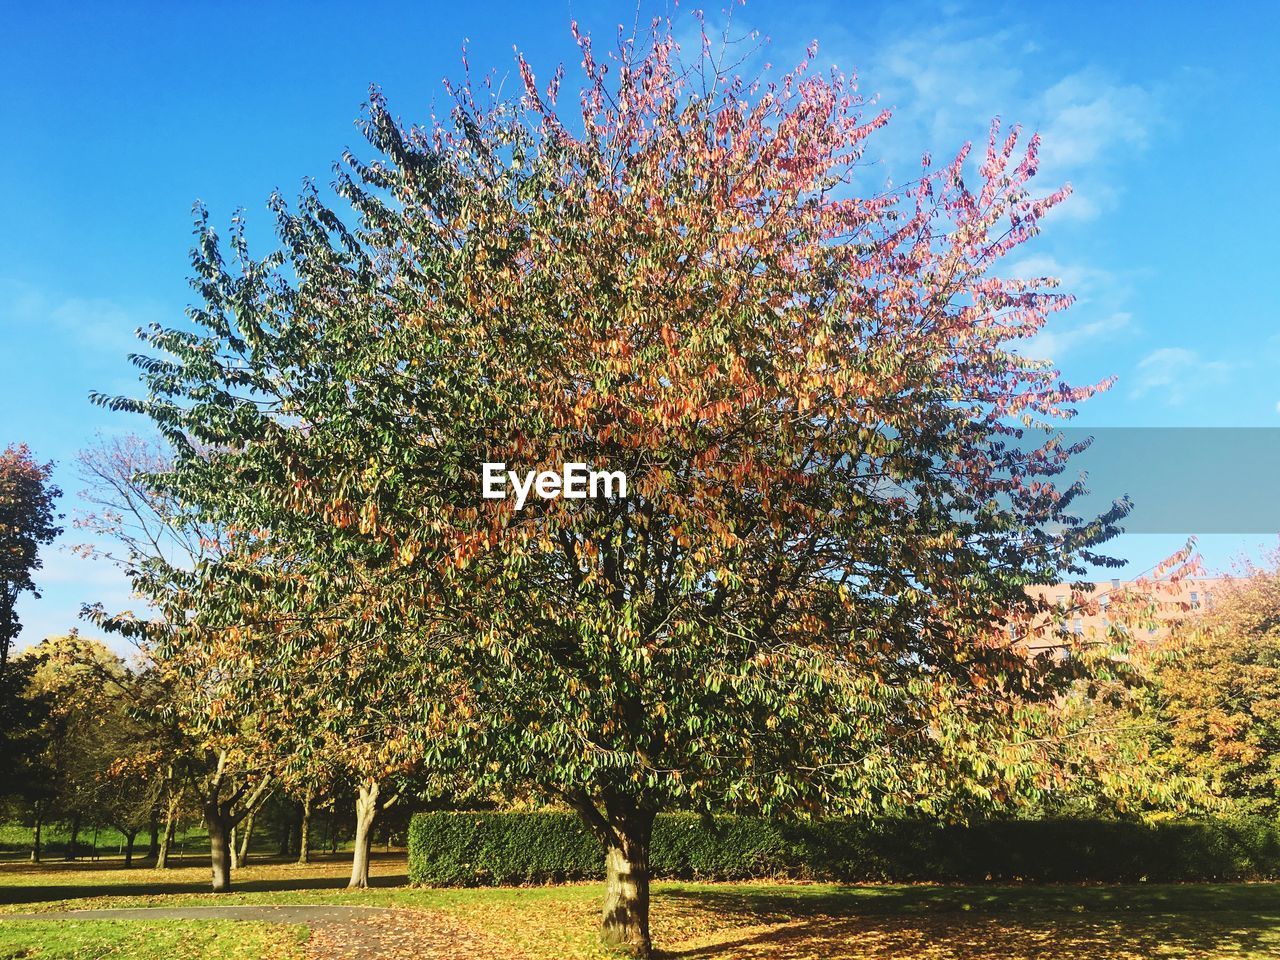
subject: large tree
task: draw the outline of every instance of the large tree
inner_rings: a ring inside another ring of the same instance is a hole
[[[816,76],[809,59],[773,84],[754,83],[723,72],[707,46],[683,66],[668,29],[656,24],[651,37],[624,41],[604,60],[579,36],[585,80],[576,110],[557,106],[560,73],[543,88],[521,58],[522,94],[509,101],[470,81],[455,90],[450,119],[426,128],[403,128],[375,95],[363,130],[382,157],[367,163],[348,155],[336,186],[350,209],[337,213],[309,189],[295,211],[274,200],[282,249],[255,261],[238,220],[229,257],[203,213],[198,220],[193,325],[146,334],[163,356],[141,361],[150,396],[110,403],[149,414],[175,447],[174,469],[157,484],[237,535],[234,549],[200,569],[195,622],[209,650],[228,643],[277,682],[289,662],[393,643],[396,655],[359,661],[360,683],[396,686],[415,723],[389,725],[388,751],[414,746],[431,765],[462,768],[472,780],[530,787],[577,810],[602,844],[607,872],[605,940],[648,953],[648,852],[653,817],[662,808],[753,809],[782,814],[958,811],[1035,794],[1045,786],[1044,745],[1021,731],[1074,676],[1075,664],[1025,656],[992,621],[1028,602],[1023,586],[1077,575],[1125,509],[1092,519],[1072,515],[1079,484],[1054,485],[1073,451],[1043,429],[1096,389],[1068,387],[1048,362],[1024,358],[1015,346],[1071,301],[1046,279],[1001,276],[1000,258],[1031,237],[1066,190],[1032,196],[1039,141],[993,125],[984,155],[923,167],[906,188],[868,184],[859,159],[888,114],[862,115],[862,101],[842,75]],[[500,461],[523,471],[579,462],[627,474],[626,498],[495,500],[482,497],[481,464]],[[335,681],[330,706],[341,710],[354,677]]]
[[[5,670],[11,646],[22,628],[15,609],[20,593],[29,592],[38,597],[32,575],[43,566],[38,548],[51,542],[62,532],[57,524],[56,501],[62,492],[51,481],[53,463],[38,464],[25,444],[10,444],[0,455],[0,674]]]

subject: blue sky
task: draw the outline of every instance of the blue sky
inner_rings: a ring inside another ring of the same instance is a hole
[[[240,206],[249,212],[251,238],[270,243],[264,202],[274,187],[291,195],[305,176],[328,182],[332,163],[346,146],[361,146],[353,124],[371,81],[380,84],[405,120],[418,120],[443,101],[442,78],[457,75],[464,38],[473,68],[511,72],[517,45],[542,75],[577,61],[567,25],[574,16],[603,43],[636,18],[636,5],[553,1],[464,5],[362,3],[6,4],[0,56],[0,442],[27,441],[41,458],[57,460],[68,514],[76,509],[73,457],[96,433],[143,429],[146,425],[90,406],[88,391],[133,392],[135,380],[125,358],[139,324],[177,322],[190,298],[186,283],[193,200],[203,200],[221,224]],[[1280,426],[1280,319],[1274,290],[1280,199],[1271,174],[1279,162],[1280,14],[1271,3],[1166,4],[1064,3],[1027,4],[757,2],[733,8],[733,33],[755,28],[768,39],[767,60],[789,65],[817,38],[820,65],[838,64],[896,114],[866,175],[872,187],[909,170],[922,150],[943,158],[969,139],[981,141],[993,114],[1043,133],[1043,184],[1071,181],[1076,192],[1016,264],[1032,274],[1056,273],[1081,300],[1034,344],[1076,383],[1118,374],[1117,387],[1085,405],[1078,424],[1140,426]],[[22,602],[23,644],[74,626],[81,601],[129,607],[128,592],[114,571],[58,550],[47,552],[41,600]],[[1176,547],[1180,536],[1130,535],[1115,546],[1139,571]],[[1216,566],[1275,538],[1218,535],[1201,539],[1207,561]],[[645,4],[641,17],[674,11],[678,32],[689,33],[691,5]],[[725,21],[719,4],[707,4],[710,21]]]

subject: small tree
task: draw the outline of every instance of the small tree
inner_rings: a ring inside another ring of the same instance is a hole
[[[62,531],[56,521],[61,518],[54,509],[61,490],[50,482],[53,463],[38,464],[25,445],[9,445],[0,455],[0,674],[5,670],[11,647],[21,628],[16,611],[17,599],[22,592],[29,592],[38,597],[32,574],[41,568],[40,547],[53,541]]]

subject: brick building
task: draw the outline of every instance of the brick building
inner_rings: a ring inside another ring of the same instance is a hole
[[[1027,593],[1051,605],[1054,609],[1036,620],[1026,638],[1027,647],[1035,652],[1062,646],[1062,634],[1100,639],[1107,637],[1113,625],[1109,610],[1113,603],[1120,603],[1133,582],[1116,579],[1091,583],[1083,596],[1074,596],[1071,585],[1038,585],[1027,588]],[[1138,639],[1154,642],[1168,635],[1170,624],[1195,610],[1212,605],[1214,594],[1223,588],[1230,578],[1211,577],[1207,578],[1186,578],[1174,585],[1166,582],[1150,587],[1155,602],[1148,623],[1138,629]]]

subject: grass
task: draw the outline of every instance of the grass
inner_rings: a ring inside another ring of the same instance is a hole
[[[1176,960],[1259,960],[1280,956],[1280,884],[1230,884],[1054,886],[855,885],[768,883],[712,884],[665,882],[655,884],[652,923],[655,942],[666,957],[684,960],[795,960],[820,957],[841,960],[973,960],[995,956],[1012,960]],[[237,891],[223,896],[207,893],[207,866],[188,866],[164,872],[108,864],[0,865],[0,919],[6,913],[85,907],[251,903],[346,903],[412,908],[456,918],[507,946],[509,956],[526,960],[600,960],[608,955],[596,943],[600,888],[596,883],[524,888],[434,889],[405,887],[403,857],[381,855],[374,861],[374,888],[362,892],[342,890],[349,864],[338,858],[303,867],[278,862],[253,864],[237,873]],[[99,923],[58,924],[61,938],[129,937],[144,928],[169,939],[167,949],[124,944],[110,956],[184,960],[188,957],[291,956],[278,943],[251,953],[219,952],[220,923],[210,921],[201,935],[172,936],[176,923]],[[0,958],[24,954],[4,953],[40,931],[28,921],[0,922]],[[60,952],[30,953],[32,957],[102,956],[107,950],[76,952],[71,940]],[[253,936],[281,935],[296,945],[296,932],[261,928]]]
[[[267,957],[285,960],[301,957],[301,946],[308,935],[305,927],[208,920],[143,922],[131,921],[19,921],[0,922],[0,960],[83,960],[107,956],[143,960],[256,960]]]
[[[110,827],[81,827],[77,841],[77,852],[80,859],[106,858],[122,855],[125,843],[125,835]],[[17,823],[0,823],[0,861],[29,861],[33,836],[33,828]],[[183,826],[175,832],[175,841],[170,853],[172,859],[180,861],[185,857],[199,858],[208,856],[208,835],[206,830],[197,826]],[[52,861],[63,859],[70,840],[70,829],[66,823],[52,823],[42,827],[41,844],[43,860]],[[250,854],[271,856],[277,843],[260,831],[255,837]],[[149,831],[143,828],[135,838],[135,858],[144,858],[149,844]],[[351,842],[345,841],[338,845],[338,849],[349,851]]]
[[[123,834],[111,827],[92,828],[84,826],[78,834],[77,849],[81,857],[118,855],[123,849],[125,841]],[[0,860],[29,860],[34,832],[31,827],[15,823],[2,823],[0,827]],[[50,860],[60,858],[65,854],[70,840],[70,830],[66,824],[49,824],[42,827],[41,844],[43,857]],[[185,828],[177,832],[175,854],[185,851],[196,853],[204,850],[208,843],[207,832],[197,828]],[[135,857],[145,854],[149,839],[149,831],[141,830],[135,839]]]

